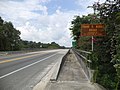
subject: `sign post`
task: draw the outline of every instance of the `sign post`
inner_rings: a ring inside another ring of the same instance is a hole
[[[92,35],[92,52],[94,50],[94,46],[93,37]]]
[[[81,36],[92,36],[92,52],[94,49],[93,50],[94,45],[93,38],[94,40],[93,36],[105,36],[106,34],[104,30],[105,26],[104,24],[81,24]]]

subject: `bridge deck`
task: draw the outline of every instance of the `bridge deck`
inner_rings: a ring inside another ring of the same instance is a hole
[[[95,85],[91,84],[91,83],[87,78],[80,64],[73,53],[70,53],[70,55],[69,53],[65,59],[65,60],[64,64],[63,64],[59,74],[58,78],[56,82],[49,82],[46,87],[45,90],[104,90],[102,89],[96,88]]]

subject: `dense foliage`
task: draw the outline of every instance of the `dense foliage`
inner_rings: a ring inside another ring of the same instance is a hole
[[[89,57],[92,61],[91,68],[97,71],[97,77],[96,82],[102,85],[108,89],[111,90],[120,90],[120,0],[106,0],[105,3],[99,4],[100,3],[95,3],[92,8],[93,8],[96,13],[95,15],[94,13],[95,18],[92,17],[93,22],[89,22],[89,20],[87,17],[90,15],[80,17],[78,16],[74,19],[73,19],[72,23],[72,27],[69,29],[72,31],[73,37],[77,42],[77,44],[80,49],[89,50],[91,49],[87,46],[91,47],[87,42],[89,41],[83,39],[88,38],[86,37],[80,37],[80,24],[81,24],[85,23],[81,20],[84,20],[84,18],[88,19],[86,20],[88,24],[93,23],[104,23],[106,26],[106,30],[105,28],[106,34],[106,36],[102,37],[93,37],[97,40],[94,43],[94,51]],[[83,42],[84,41],[85,44],[79,44],[78,42],[81,38]],[[79,20],[79,24],[78,26],[78,22]],[[78,34],[79,32],[79,36]],[[97,20],[99,21],[96,21]]]
[[[20,40],[20,36],[18,35],[20,35],[20,31],[16,30],[11,22],[8,22],[4,21],[0,16],[0,50],[14,50],[12,49],[17,50],[21,49],[20,48],[19,44]]]
[[[100,52],[96,51],[98,54],[98,58],[102,60],[101,61],[99,65],[100,65],[105,68],[101,69],[102,68],[99,68],[99,72],[101,72],[97,75],[99,75],[99,77],[103,78],[104,82],[99,80],[101,80],[102,79],[98,78],[99,83],[103,85],[112,90],[117,89],[115,90],[119,90],[120,89],[120,85],[119,81],[120,77],[119,71],[120,73],[120,61],[119,54],[120,50],[119,48],[120,40],[119,36],[120,38],[120,24],[119,20],[120,14],[120,1],[118,0],[110,1],[112,0],[107,0],[105,3],[101,4],[96,4],[96,8],[99,13],[97,14],[100,16],[101,22],[104,22],[102,23],[106,24],[106,35],[107,33],[106,37],[102,38],[102,41],[97,43],[100,43],[101,47],[98,49],[99,51]],[[103,69],[106,70],[104,72]],[[104,51],[103,53],[102,51],[103,51]],[[101,51],[102,53],[101,55]],[[114,67],[115,66],[117,67]]]

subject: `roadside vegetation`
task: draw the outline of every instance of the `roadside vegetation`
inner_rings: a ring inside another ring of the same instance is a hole
[[[71,21],[71,25],[70,29],[72,33],[73,40],[76,41],[76,45],[74,47],[78,49],[87,50],[85,51],[90,51],[93,53],[88,56],[88,57],[92,62],[90,66],[91,68],[92,69],[96,71],[95,77],[94,78],[94,82],[96,82],[102,85],[106,88],[110,90],[120,90],[120,0],[106,0],[104,3],[100,4],[101,3],[96,3],[92,5],[93,10],[94,8],[95,13],[86,15],[87,16],[75,16],[73,20]],[[93,24],[91,23],[98,24],[100,23],[105,24],[106,28],[105,27],[106,36],[100,36],[94,37],[94,51],[92,52],[91,50],[91,37],[87,36],[88,37],[84,37],[80,36],[80,25],[83,24]]]
[[[0,17],[0,51],[14,51],[18,50],[33,49],[38,49],[43,48],[50,49],[65,48],[64,46],[61,46],[54,42],[48,43],[37,42],[31,41],[22,40],[20,37],[21,32],[19,30],[15,29],[12,23],[13,22],[9,22],[5,21]]]

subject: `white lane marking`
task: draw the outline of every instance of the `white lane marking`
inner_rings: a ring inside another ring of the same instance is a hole
[[[45,58],[33,63],[28,65],[16,70],[2,76],[0,76],[0,80],[1,79],[15,73],[20,71],[24,69],[34,65],[49,58],[54,56],[58,53],[54,54],[50,56]]]

